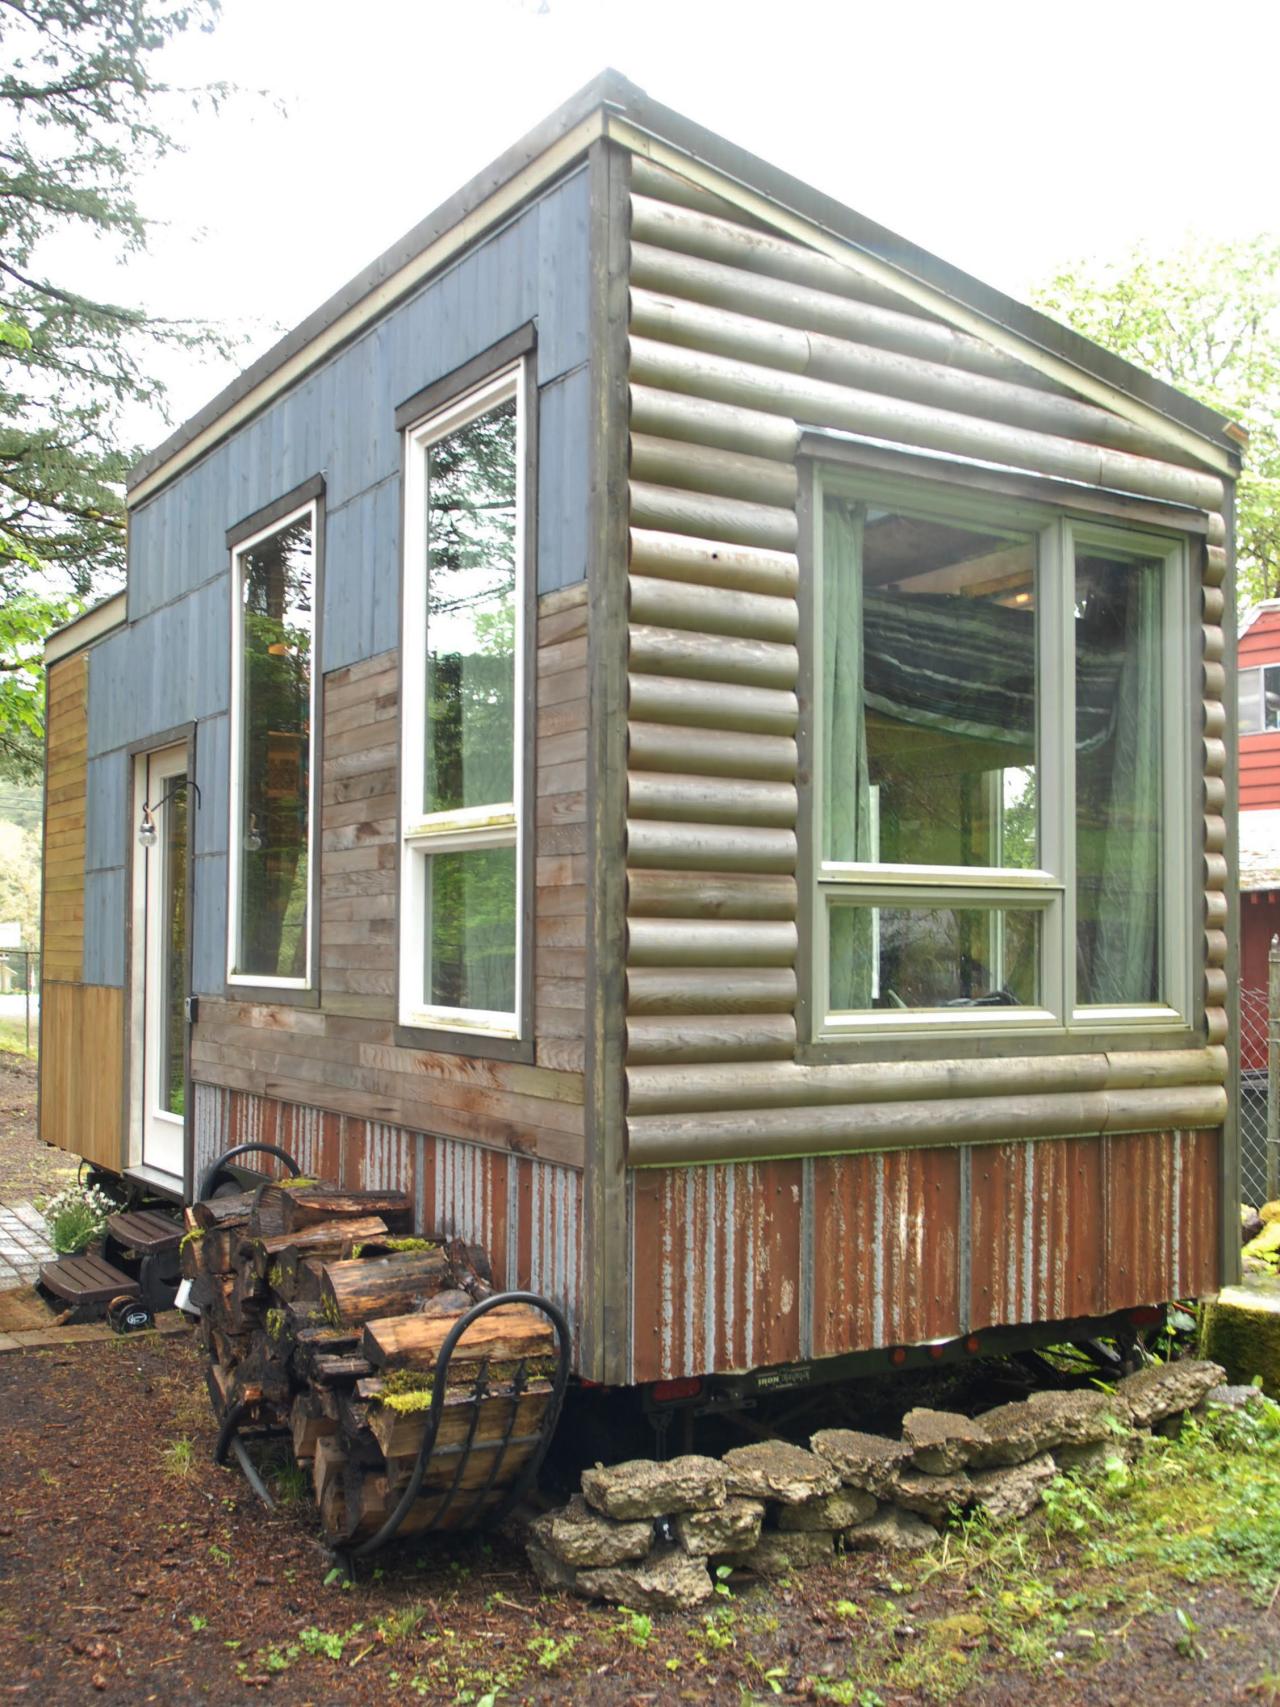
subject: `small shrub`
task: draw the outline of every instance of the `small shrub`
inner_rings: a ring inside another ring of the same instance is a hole
[[[50,1241],[58,1255],[74,1255],[86,1249],[90,1243],[104,1232],[108,1218],[117,1211],[118,1205],[100,1188],[95,1186],[83,1187],[77,1185],[66,1188],[42,1204],[42,1213],[50,1231]]]

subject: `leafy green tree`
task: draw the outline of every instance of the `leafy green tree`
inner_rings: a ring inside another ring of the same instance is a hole
[[[67,237],[93,236],[122,258],[145,248],[149,228],[131,189],[140,171],[176,146],[161,121],[167,99],[190,95],[197,101],[220,100],[222,87],[180,92],[160,79],[154,68],[167,43],[191,28],[212,28],[219,0],[0,0],[0,589],[0,773],[29,776],[39,768],[42,716],[39,644],[47,630],[118,586],[124,567],[123,478],[136,453],[125,441],[125,412],[162,404],[163,388],[153,375],[157,347],[190,348],[208,344],[208,327],[151,318],[143,310],[82,293],[52,257],[72,253]]]
[[[1107,348],[1235,419],[1249,431],[1249,442],[1238,492],[1237,535],[1239,593],[1242,604],[1280,595],[1280,235],[1262,235],[1249,240],[1214,243],[1194,241],[1163,257],[1139,247],[1113,263],[1084,262],[1064,267],[1033,294],[1037,305]]]

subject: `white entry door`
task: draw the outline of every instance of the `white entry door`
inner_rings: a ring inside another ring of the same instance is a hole
[[[187,928],[188,819],[187,752],[183,745],[140,756],[138,779],[157,834],[151,845],[138,848],[141,913],[145,940],[141,951],[142,1041],[142,1166],[181,1181],[184,1169]]]

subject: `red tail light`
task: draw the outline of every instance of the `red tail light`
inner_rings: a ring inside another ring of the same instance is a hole
[[[656,1403],[670,1403],[695,1397],[702,1391],[704,1380],[700,1377],[688,1377],[656,1382],[649,1389],[651,1400]]]

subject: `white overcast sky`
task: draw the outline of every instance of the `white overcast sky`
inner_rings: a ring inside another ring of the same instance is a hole
[[[171,115],[187,150],[141,183],[143,208],[164,223],[149,258],[92,284],[164,312],[226,320],[248,333],[245,364],[606,64],[663,101],[985,280],[1019,296],[1063,259],[1117,255],[1138,239],[1169,249],[1188,236],[1241,237],[1280,226],[1280,152],[1273,91],[1280,7],[1111,0],[1111,4],[824,0],[306,0],[224,0],[222,23],[212,36],[193,36],[170,51],[161,69],[176,81],[229,80],[272,99],[241,96],[216,116]],[[233,371],[194,361],[169,373],[174,419],[191,414]]]

